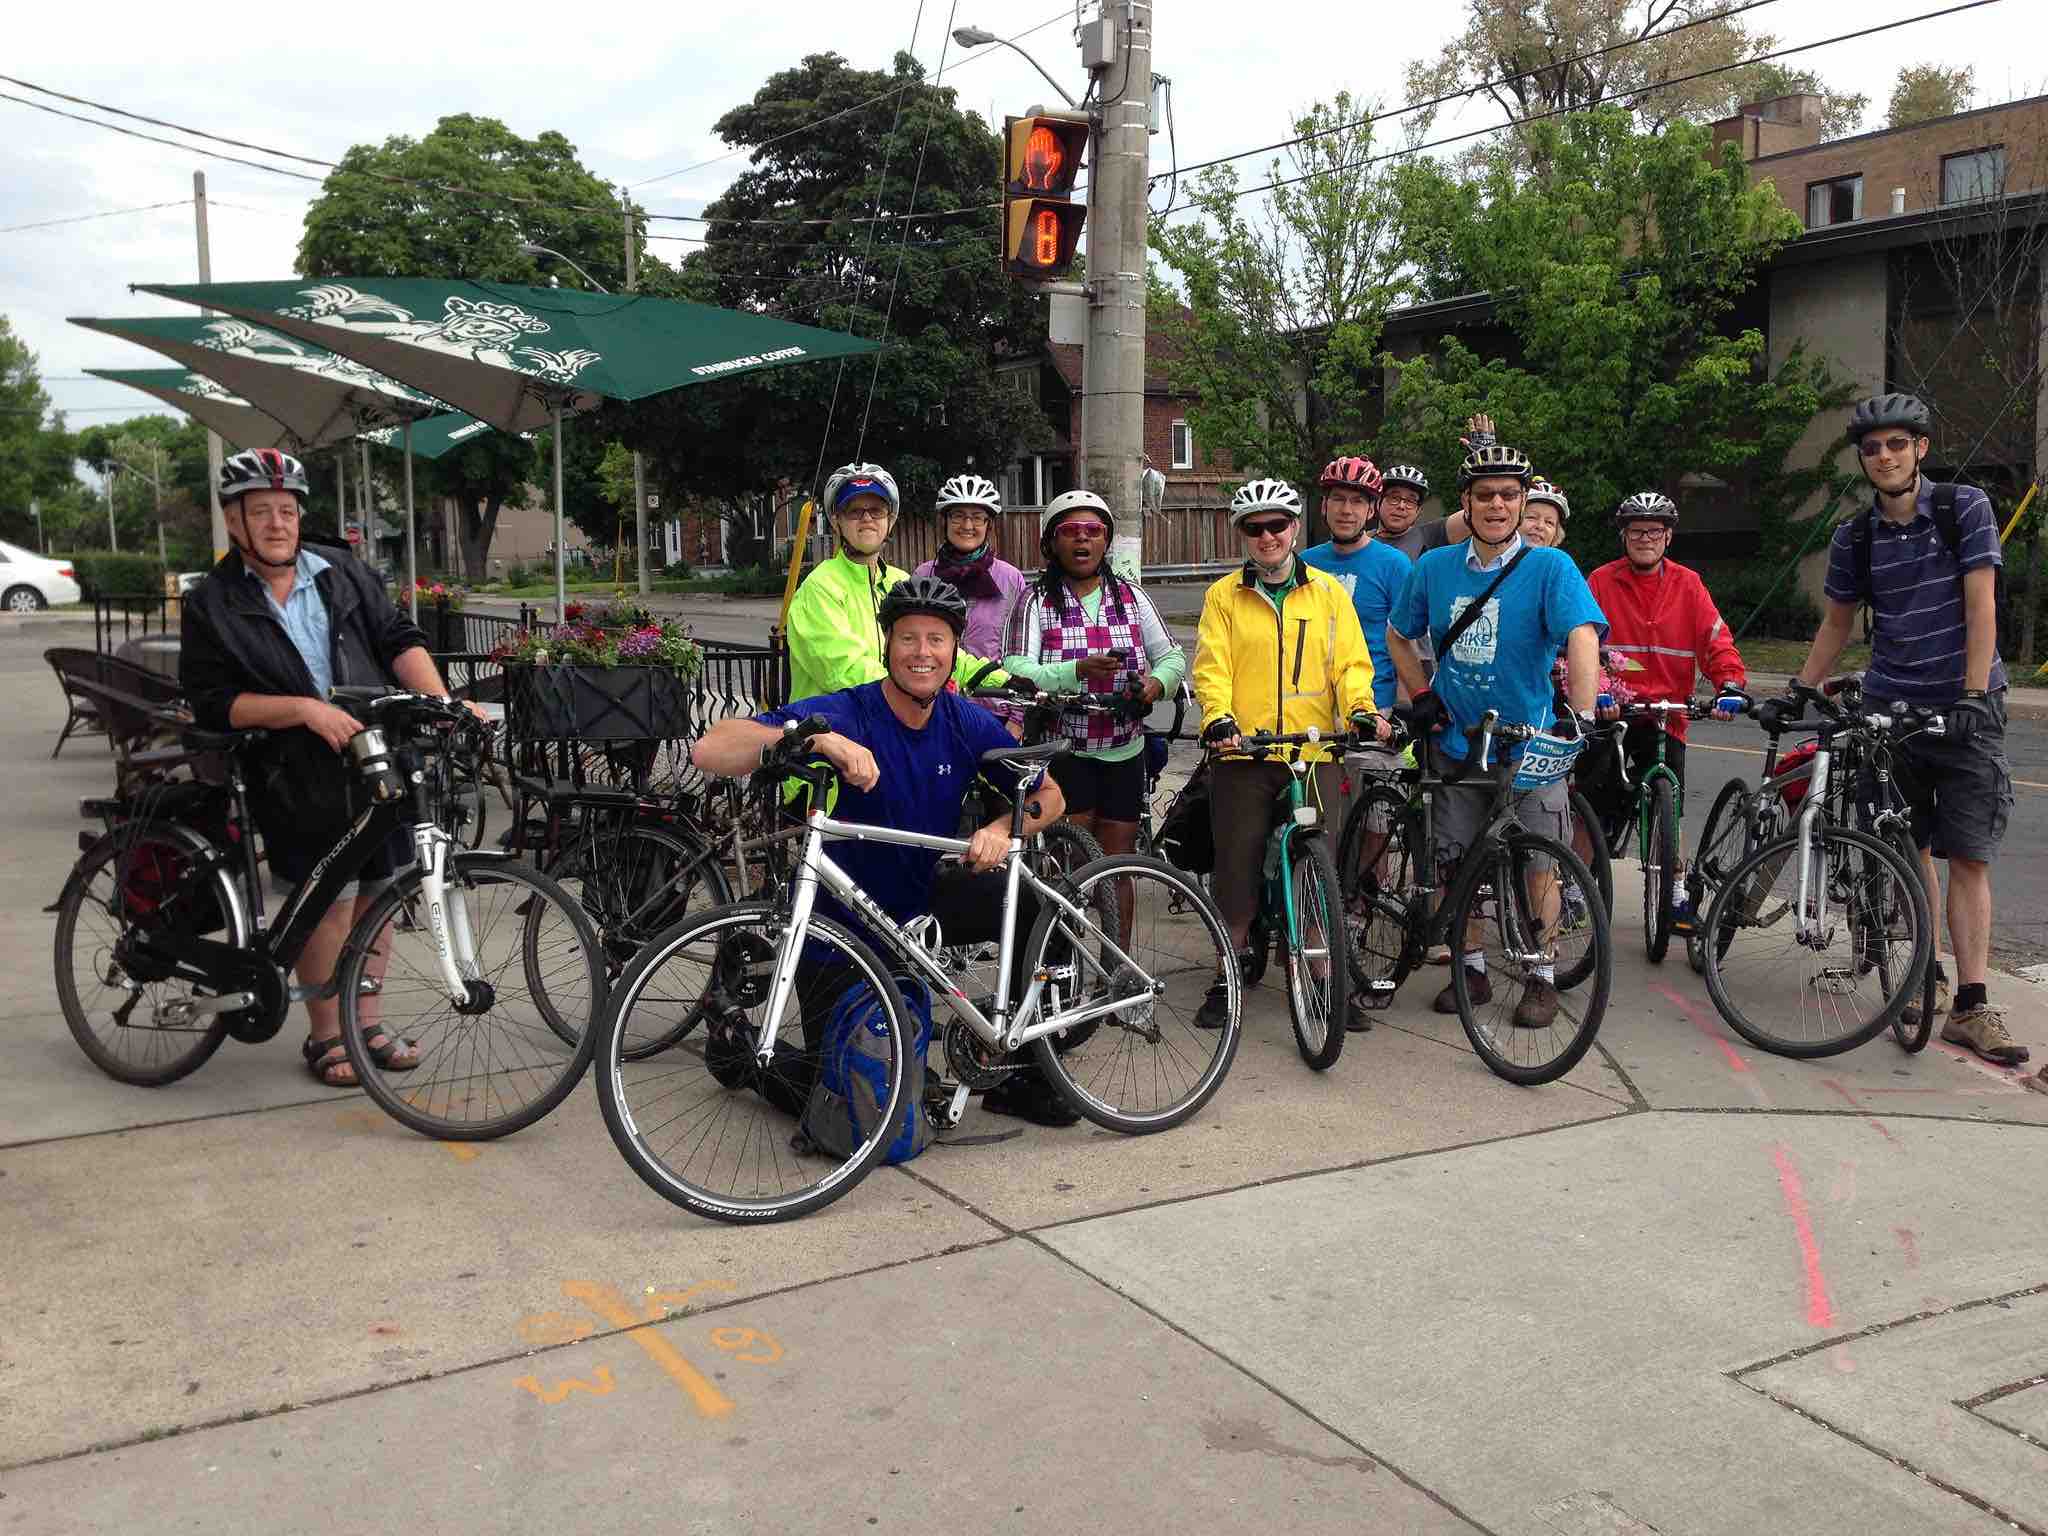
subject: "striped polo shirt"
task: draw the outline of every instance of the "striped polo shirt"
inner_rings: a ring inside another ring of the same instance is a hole
[[[1956,505],[1959,556],[1951,551],[1932,513],[1932,481],[1921,477],[1914,517],[1903,523],[1889,521],[1871,507],[1870,592],[1860,592],[1853,545],[1854,518],[1837,527],[1832,537],[1824,591],[1829,600],[1854,605],[1868,598],[1873,611],[1872,662],[1866,676],[1866,695],[1876,701],[1899,699],[1928,706],[1953,703],[1965,685],[1965,629],[1961,573],[2002,563],[1997,527],[1987,495],[1976,487],[1958,486]],[[1987,687],[1994,690],[2006,687],[2005,668],[1995,649]]]

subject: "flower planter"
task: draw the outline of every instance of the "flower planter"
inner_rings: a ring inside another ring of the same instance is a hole
[[[692,735],[692,680],[669,666],[506,663],[505,669],[509,728],[515,738],[529,740],[634,741],[678,739]]]

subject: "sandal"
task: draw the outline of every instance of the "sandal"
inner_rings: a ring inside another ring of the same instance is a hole
[[[397,1036],[379,1024],[366,1027],[363,1031],[364,1047],[367,1054],[382,1072],[407,1072],[415,1069],[422,1063],[417,1056],[409,1062],[397,1059],[404,1053],[417,1053],[418,1049],[416,1042]],[[383,1036],[383,1044],[371,1044],[376,1036]]]
[[[309,1035],[302,1045],[302,1055],[308,1072],[325,1087],[351,1089],[359,1086],[339,1035],[318,1040]],[[342,1072],[349,1074],[345,1079],[338,1079],[331,1074]]]

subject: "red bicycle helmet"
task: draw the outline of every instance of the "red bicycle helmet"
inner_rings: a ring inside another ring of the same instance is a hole
[[[1383,490],[1382,474],[1370,459],[1359,456],[1347,456],[1334,459],[1322,470],[1318,483],[1320,488],[1349,487],[1358,489],[1376,501]]]

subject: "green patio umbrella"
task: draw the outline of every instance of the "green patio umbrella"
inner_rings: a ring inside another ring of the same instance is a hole
[[[207,377],[179,368],[130,370],[87,368],[86,374],[143,391],[189,416],[240,449],[297,447],[297,438],[278,420]]]
[[[558,615],[565,606],[561,465],[561,418],[605,399],[632,400],[765,368],[867,353],[878,343],[767,316],[639,295],[426,278],[332,278],[243,283],[134,285],[139,290],[223,312],[350,357],[510,432],[553,427]]]
[[[412,422],[411,452],[417,457],[431,462],[439,459],[480,435],[491,433],[494,429],[487,423],[461,412],[447,412]],[[381,447],[403,446],[403,433],[398,427],[365,429],[360,436]]]
[[[289,433],[289,443],[303,453],[356,439],[370,424],[384,425],[447,412],[440,402],[323,347],[274,332],[233,316],[76,318],[72,322],[159,351],[278,421]],[[409,607],[416,614],[415,512],[410,455],[406,467],[407,560]]]

